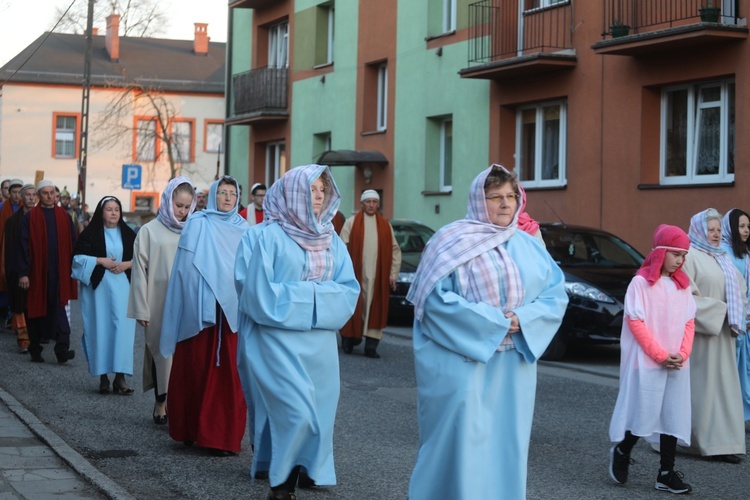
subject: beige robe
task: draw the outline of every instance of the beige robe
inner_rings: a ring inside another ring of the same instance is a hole
[[[130,293],[128,309],[128,317],[150,322],[146,328],[137,325],[137,329],[143,329],[146,342],[143,369],[143,391],[155,388],[157,395],[167,392],[173,356],[166,358],[161,355],[159,344],[168,283],[180,236],[166,228],[157,218],[139,229],[134,245]],[[151,369],[152,361],[155,365],[158,388],[155,387]]]
[[[365,214],[364,219],[363,278],[362,290],[364,303],[363,312],[363,336],[380,340],[382,336],[382,329],[367,329],[373,297],[374,283],[376,272],[378,252],[378,243],[377,224],[375,216],[369,216]],[[392,262],[390,272],[390,279],[396,280],[400,271],[401,263],[401,250],[396,240],[391,226],[392,252]],[[344,224],[340,236],[344,243],[348,245],[351,231],[355,216],[351,216]]]
[[[691,289],[696,303],[695,334],[690,362],[692,423],[691,444],[689,451],[704,456],[732,454],[745,454],[745,433],[741,391],[735,358],[736,354],[735,339],[732,335],[727,319],[725,276],[721,268],[714,258],[704,252],[691,248],[686,258],[683,268],[691,280]],[[738,280],[742,287],[742,296],[746,297],[744,280],[737,271]]]

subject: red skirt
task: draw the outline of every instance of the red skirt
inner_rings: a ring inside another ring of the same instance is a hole
[[[221,319],[223,328],[220,348],[218,326],[213,326],[203,330],[196,336],[177,343],[173,359],[168,391],[169,434],[174,440],[182,442],[191,441],[203,447],[239,453],[246,426],[247,408],[237,369],[237,334],[230,331],[222,312]],[[220,363],[217,367],[217,348]]]

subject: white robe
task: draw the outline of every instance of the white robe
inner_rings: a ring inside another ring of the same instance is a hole
[[[382,340],[382,329],[372,329],[367,327],[370,319],[370,313],[373,299],[378,256],[378,237],[376,217],[364,215],[363,268],[363,284],[362,288],[363,300],[363,336]],[[391,226],[392,254],[391,267],[389,271],[389,279],[396,280],[400,271],[401,261],[401,249],[396,240]],[[354,217],[348,219],[342,228],[340,236],[344,243],[348,245]]]
[[[696,249],[692,249],[687,255],[683,269],[690,278],[692,291],[697,305],[695,334],[691,362],[692,434],[690,451],[705,456],[732,454],[745,454],[745,440],[744,419],[739,378],[736,366],[736,352],[735,341],[727,321],[725,277],[721,268],[711,255]],[[744,298],[746,291],[744,281],[737,272]]]
[[[179,240],[181,234],[172,232],[156,218],[142,227],[135,238],[129,302],[127,313],[129,317],[150,322],[148,327],[137,327],[144,330],[145,338],[145,352],[143,366],[143,392],[155,388],[157,394],[167,393],[172,362],[172,355],[166,358],[161,354],[159,346],[161,335],[163,314],[168,284]],[[155,365],[158,386],[156,388],[152,375],[152,361]]]
[[[694,318],[696,307],[689,288],[679,289],[671,278],[663,277],[651,286],[643,276],[635,276],[629,285],[625,298],[624,318],[621,337],[620,389],[610,425],[610,441],[615,442],[623,441],[626,430],[653,443],[659,443],[661,434],[675,436],[681,446],[689,446],[691,429],[690,381],[690,359],[686,360],[680,370],[666,369],[647,355],[637,342],[628,325],[627,318],[643,321],[657,343],[670,354],[679,352],[687,322]]]

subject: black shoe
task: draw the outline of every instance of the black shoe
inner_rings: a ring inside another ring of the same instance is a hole
[[[343,352],[347,354],[351,354],[353,351],[354,343],[354,339],[347,337],[343,337],[342,335],[341,340],[341,345]]]
[[[183,444],[188,447],[192,447],[195,443],[195,441],[187,440],[182,442],[184,443]]]
[[[610,463],[609,472],[612,479],[618,484],[626,484],[628,477],[628,473],[629,467],[633,462],[629,455],[622,454],[616,444],[610,450]]]
[[[75,357],[75,351],[73,350],[68,350],[68,351],[62,354],[63,355],[58,355],[57,358],[59,364],[63,364],[70,360],[74,359]]]
[[[212,449],[210,450],[212,454],[213,455],[219,457],[225,457],[236,456],[237,454],[231,451],[218,449]]]
[[[168,416],[166,413],[163,415],[159,415],[155,413],[156,409],[156,405],[152,414],[152,416],[153,420],[156,425],[163,425],[167,424],[168,420]]]
[[[718,455],[715,457],[716,459],[726,463],[735,464],[739,464],[741,461],[740,457],[736,455],[730,454],[726,454],[724,455]]]
[[[256,471],[254,475],[254,478],[258,480],[268,480],[269,475],[269,471]]]
[[[105,375],[104,375],[100,377],[99,393],[102,394],[108,394],[110,391],[110,382],[107,376]]]
[[[313,488],[317,485],[311,477],[305,472],[300,472],[298,478],[298,487],[304,489],[308,489]]]
[[[683,482],[682,479],[684,477],[683,473],[676,471],[660,471],[657,475],[655,486],[655,489],[661,491],[667,491],[676,494],[682,494],[692,492],[692,487],[688,484]]]
[[[31,354],[31,362],[38,363],[42,363],[45,361],[41,354]]]
[[[298,500],[294,492],[290,492],[283,490],[272,491],[268,494],[268,500]]]
[[[114,394],[123,395],[131,395],[134,393],[134,389],[131,388],[126,385],[124,380],[119,380],[115,379],[112,384],[112,390]]]
[[[369,358],[378,359],[380,358],[380,355],[377,353],[375,349],[371,349],[365,348],[364,352],[364,356]]]

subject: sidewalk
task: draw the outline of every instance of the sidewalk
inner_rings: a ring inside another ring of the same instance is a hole
[[[0,388],[0,500],[13,499],[30,499],[37,500],[57,498],[75,499],[132,498],[119,486],[102,474],[26,409],[10,394]]]

